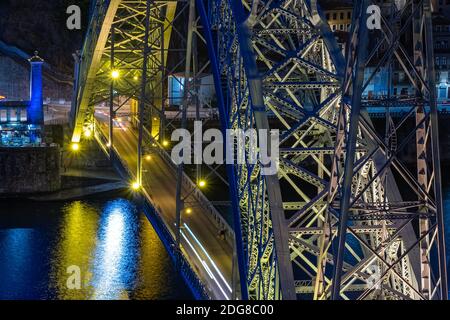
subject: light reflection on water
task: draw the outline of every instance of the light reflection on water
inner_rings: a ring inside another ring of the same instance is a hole
[[[135,215],[125,214],[133,210],[129,207],[129,203],[125,201],[117,201],[108,204],[106,214],[102,216],[102,223],[99,231],[98,244],[95,252],[93,272],[92,286],[94,290],[93,295],[93,299],[124,299],[128,298],[128,293],[122,288],[126,288],[126,284],[133,281],[136,271],[135,263],[138,252],[138,248],[133,240],[138,236],[137,229],[138,222]]]
[[[146,217],[138,212],[132,203],[124,199],[109,200],[76,201],[65,204],[33,203],[14,202],[8,205],[8,212],[0,212],[0,299],[176,299],[191,298],[190,293],[176,272],[164,247]],[[67,287],[67,281],[70,275],[66,269],[71,266],[79,266],[81,273],[81,290],[72,290]]]

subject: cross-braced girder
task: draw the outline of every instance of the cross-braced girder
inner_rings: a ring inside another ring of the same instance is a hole
[[[277,176],[263,176],[262,165],[236,165],[235,174],[238,188],[239,216],[242,228],[247,286],[249,297],[255,299],[295,299],[299,294],[312,297],[311,291],[295,287],[307,283],[310,287],[317,274],[320,252],[320,235],[313,232],[300,233],[296,230],[322,230],[327,214],[325,202],[331,171],[331,159],[333,154],[340,100],[340,76],[335,64],[342,64],[342,57],[329,55],[338,51],[328,28],[319,17],[316,3],[303,1],[263,1],[243,2],[242,7],[227,1],[216,1],[211,9],[213,18],[212,24],[218,40],[217,54],[223,87],[228,88],[225,100],[229,129],[280,129],[280,149],[281,157]],[[246,152],[251,153],[250,146],[245,145]]]
[[[167,76],[175,69],[180,69],[183,60],[181,58],[178,66],[168,66],[169,51],[182,51],[175,45],[171,45],[172,34],[179,34],[179,39],[183,39],[183,33],[174,27],[175,21],[187,8],[186,1],[127,1],[123,0],[103,1],[99,0],[92,16],[88,32],[80,59],[79,76],[72,116],[74,125],[73,141],[78,143],[85,127],[91,125],[95,106],[111,97],[111,91],[115,97],[123,97],[123,99],[113,98],[114,109],[113,113],[118,113],[125,103],[131,104],[131,117],[136,118],[138,109],[137,102],[144,98],[145,117],[144,121],[148,129],[159,139],[159,128],[164,126],[162,113],[167,99],[166,84]],[[112,79],[111,75],[113,71],[118,71],[117,79]],[[146,94],[142,96],[142,79],[146,82],[144,87]],[[146,22],[148,17],[149,23],[146,29]],[[144,59],[146,60],[144,71]]]
[[[357,26],[367,23],[367,1],[362,9],[358,3],[355,9],[352,37],[345,64],[315,1],[243,1],[242,6],[233,1],[217,0],[210,6],[212,35],[216,36],[215,51],[209,56],[216,58],[218,86],[224,93],[223,103],[227,129],[280,129],[279,183],[261,174],[262,165],[237,165],[231,175],[236,181],[239,211],[236,217],[240,222],[243,242],[241,269],[246,280],[244,285],[251,299],[301,298],[324,299],[433,299],[446,297],[444,279],[442,207],[437,136],[437,120],[433,118],[433,96],[427,88],[434,88],[432,63],[425,63],[424,58],[432,62],[432,46],[424,45],[425,33],[430,34],[429,1],[408,1],[404,9],[396,9],[395,1],[384,5],[383,28],[370,34],[389,47],[385,51]],[[418,93],[413,99],[396,96],[368,97],[362,95],[367,85],[381,68],[394,61],[404,70]],[[414,38],[422,52],[407,50],[399,40],[413,25],[410,19],[418,5],[423,15],[417,15]],[[401,150],[417,145],[417,172],[413,174],[400,157]],[[386,111],[386,125],[374,125],[364,108],[369,105],[382,106]],[[390,108],[409,103],[412,111],[400,119],[392,119]],[[368,79],[364,69],[371,60],[377,66]],[[372,50],[366,57],[361,52],[369,43]],[[421,69],[416,65],[419,54],[426,67]],[[417,122],[407,125],[414,113]],[[431,259],[441,256],[433,265]],[[290,255],[286,260],[286,244]],[[248,144],[245,152],[250,153]]]
[[[336,299],[344,298],[361,299],[447,299],[447,289],[443,220],[436,97],[434,77],[431,12],[430,0],[406,1],[405,7],[397,6],[395,1],[381,3],[367,0],[355,5],[352,37],[347,50],[347,63],[333,169],[333,179],[329,193],[330,213],[338,219],[329,226],[337,225],[337,246],[332,283],[331,298]],[[384,102],[398,99],[392,88],[392,70],[399,67],[406,75],[415,91],[415,97],[409,101],[410,112],[400,119],[392,119],[391,110],[395,105]],[[386,93],[370,98],[372,104],[385,109],[385,123],[372,124],[363,105],[365,88],[375,77],[386,70],[389,74]],[[372,5],[381,5],[381,30],[368,31],[367,13]],[[371,282],[363,291],[351,293],[347,288],[352,284],[359,283],[360,274],[371,272]],[[402,152],[406,149],[416,149],[415,166],[408,166]],[[381,230],[363,236],[354,231],[362,226],[376,226]],[[359,247],[363,255],[361,261],[352,261],[349,248],[352,244],[353,248]],[[355,149],[363,144],[367,147],[367,152],[359,152]],[[351,270],[344,270],[345,263],[351,265]]]

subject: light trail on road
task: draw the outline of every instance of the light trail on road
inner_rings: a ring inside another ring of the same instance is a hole
[[[229,296],[227,295],[207,264],[200,256],[198,252],[193,245],[186,236],[184,232],[182,231],[181,230],[181,234],[197,258],[200,262],[203,267],[212,280],[214,280],[217,285],[219,289],[222,293],[226,300],[230,300]],[[192,232],[188,230],[191,235],[196,239]],[[219,272],[218,271],[220,277],[221,275],[219,270]],[[201,245],[200,243],[201,248],[203,249]]]
[[[230,292],[231,293],[232,293],[232,289],[230,285],[228,284],[223,275],[209,255],[204,247],[200,242],[186,223],[184,223],[184,225],[185,227],[197,243],[208,258],[214,268],[219,275],[222,280],[225,284]]]

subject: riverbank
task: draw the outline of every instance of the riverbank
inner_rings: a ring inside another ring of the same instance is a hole
[[[0,199],[28,199],[38,201],[58,201],[80,199],[85,197],[108,192],[125,190],[128,186],[126,182],[122,181],[118,175],[113,170],[97,170],[99,171],[76,169],[71,169],[61,175],[61,184],[59,189],[53,192],[36,192],[21,194],[16,194],[4,193],[0,195]]]

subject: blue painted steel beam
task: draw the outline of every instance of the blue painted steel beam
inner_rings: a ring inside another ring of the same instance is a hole
[[[340,210],[337,240],[337,249],[333,271],[331,299],[338,300],[340,297],[341,281],[343,272],[343,265],[349,213],[352,190],[353,174],[356,151],[356,142],[358,134],[358,128],[361,106],[361,97],[363,89],[365,62],[367,54],[367,41],[368,31],[365,13],[367,9],[369,0],[362,0],[359,6],[355,6],[354,16],[358,17],[357,24],[358,37],[354,41],[350,42],[349,48],[356,50],[356,61],[355,65],[348,65],[347,76],[344,82],[344,89],[348,81],[353,82],[353,92],[346,92],[343,94],[352,98],[349,131],[346,141],[346,154],[344,168],[344,178],[342,190],[342,196],[340,200]],[[353,54],[353,51],[349,51],[348,54]]]
[[[236,182],[237,181],[233,165],[227,163],[226,168],[228,178],[230,195],[233,214],[233,221],[236,245],[235,248],[238,261],[239,273],[241,292],[241,298],[244,300],[248,300],[247,271],[246,259],[244,255],[244,247],[241,226],[241,217],[237,192],[238,188]],[[212,32],[208,16],[204,4],[204,0],[196,0],[196,5],[201,22],[203,26],[203,34],[206,40],[207,48],[214,80],[214,84],[216,93],[219,112],[222,131],[230,128],[228,110],[226,106],[221,84],[220,70],[213,39]]]

